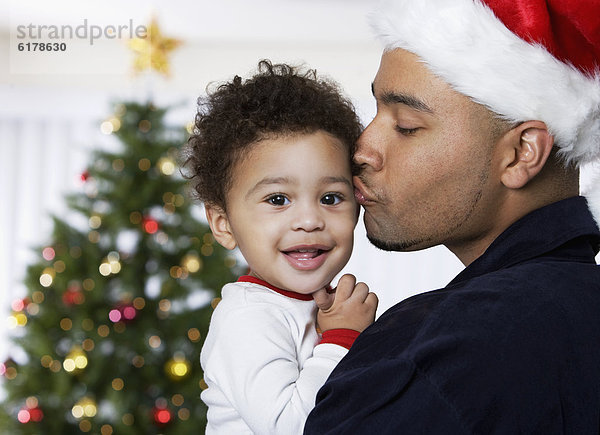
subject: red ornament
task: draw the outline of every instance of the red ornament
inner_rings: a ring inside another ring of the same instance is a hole
[[[31,408],[29,411],[31,416],[31,420],[35,422],[38,422],[42,420],[44,415],[42,410],[38,407],[34,407],[36,408]]]
[[[168,424],[172,419],[172,414],[170,410],[166,408],[156,406],[152,410],[153,418],[155,423],[159,426],[164,426]]]
[[[89,171],[85,170],[80,176],[80,178],[82,182],[86,182],[90,176]]]
[[[24,298],[22,299],[18,299],[12,302],[11,307],[15,312],[20,312],[27,308],[30,302],[30,298]]]
[[[43,420],[44,415],[42,410],[37,406],[30,408],[25,406],[17,413],[17,418],[20,423],[25,424],[31,422],[39,422]]]
[[[48,261],[52,261],[54,259],[56,254],[55,250],[51,247],[47,247],[43,249],[42,254],[43,258]]]
[[[85,297],[81,289],[78,285],[70,285],[67,289],[62,296],[63,303],[67,306],[80,305],[84,303]]]
[[[148,216],[143,218],[142,223],[144,230],[149,234],[154,234],[158,231],[159,227],[159,225],[158,221]]]
[[[129,321],[133,320],[137,316],[137,312],[136,308],[132,305],[126,305],[121,308],[122,318],[125,321]]]
[[[131,304],[123,304],[116,307],[109,312],[109,319],[114,323],[120,322],[129,323],[135,319],[137,315],[137,311],[135,307]]]

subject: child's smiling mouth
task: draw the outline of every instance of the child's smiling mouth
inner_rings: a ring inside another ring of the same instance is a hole
[[[326,260],[331,248],[323,245],[303,245],[301,246],[297,246],[281,251],[292,267],[299,270],[314,270],[321,266]]]

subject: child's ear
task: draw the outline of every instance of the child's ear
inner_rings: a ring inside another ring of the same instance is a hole
[[[502,183],[508,188],[517,189],[524,187],[530,181],[542,170],[550,154],[554,140],[553,136],[549,133],[545,124],[539,121],[528,121],[520,125],[507,134],[504,139],[508,141],[504,143],[503,154],[503,163],[501,179]]]
[[[231,229],[227,215],[220,207],[210,206],[206,205],[205,208],[206,216],[213,235],[216,241],[225,248],[231,250],[235,248],[237,244]]]

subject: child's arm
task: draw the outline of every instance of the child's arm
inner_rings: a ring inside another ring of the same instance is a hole
[[[295,323],[296,319],[289,311],[270,304],[250,307],[239,307],[233,310],[220,310],[222,302],[211,318],[211,329],[202,352],[202,363],[209,388],[202,393],[202,398],[209,406],[209,424],[215,433],[225,433],[224,428],[236,416],[231,414],[236,412],[254,433],[266,434],[301,433],[307,416],[314,405],[316,394],[340,359],[347,353],[347,349],[341,346],[326,344],[317,345],[314,349],[317,333],[305,334],[306,327],[314,328],[314,324]],[[306,352],[304,365],[299,367],[299,352]],[[297,336],[306,336],[306,342],[301,344],[299,351]]]

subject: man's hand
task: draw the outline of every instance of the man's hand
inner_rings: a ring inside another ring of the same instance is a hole
[[[356,283],[356,279],[353,275],[347,274],[341,277],[334,292],[328,293],[326,289],[322,289],[312,294],[318,307],[317,322],[321,331],[340,328],[349,329],[361,332],[374,322],[378,299],[374,293],[369,292],[368,286],[363,282]]]

